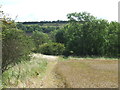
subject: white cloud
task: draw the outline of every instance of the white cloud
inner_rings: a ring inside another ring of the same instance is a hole
[[[18,21],[29,21],[33,20],[33,21],[50,20],[56,20],[60,19],[64,20],[67,19],[66,16],[68,13],[75,12],[79,12],[86,11],[100,18],[104,18],[109,20],[109,21],[113,20],[112,21],[116,20],[117,22],[118,8],[118,2],[119,0],[87,0],[3,0],[3,10],[11,15],[12,18],[14,19],[17,14],[18,16]]]

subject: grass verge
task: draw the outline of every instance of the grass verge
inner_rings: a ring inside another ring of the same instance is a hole
[[[47,64],[47,61],[45,59],[38,57],[40,58],[32,57],[30,61],[23,61],[20,63],[11,68],[3,73],[2,77],[3,79],[3,87],[6,88],[23,88],[36,87],[40,87],[39,85],[41,84],[38,84],[38,86],[36,86],[37,84],[36,83],[41,80],[42,77],[44,76]]]
[[[73,56],[66,57],[62,56],[59,56],[59,59],[57,60],[62,61],[74,60],[72,59],[77,60],[92,60],[90,59],[95,60],[118,60],[118,58],[114,58],[104,57],[85,57]]]

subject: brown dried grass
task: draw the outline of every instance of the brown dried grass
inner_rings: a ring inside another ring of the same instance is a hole
[[[66,88],[117,88],[118,86],[118,61],[116,60],[97,60],[99,59],[95,60],[96,59],[92,60],[93,59],[89,60],[78,60],[62,61],[57,63],[54,69],[55,72],[63,78],[64,78],[64,79],[66,83]]]

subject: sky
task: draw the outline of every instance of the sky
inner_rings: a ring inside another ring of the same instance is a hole
[[[14,20],[23,22],[26,21],[45,21],[62,20],[67,20],[67,16],[65,16],[69,13],[78,12],[83,12],[85,11],[96,17],[103,19],[105,19],[109,21],[118,21],[118,3],[120,0],[0,0],[0,5],[2,5],[2,8],[1,8],[5,13],[9,14],[10,17]],[[17,19],[16,17],[17,15]]]

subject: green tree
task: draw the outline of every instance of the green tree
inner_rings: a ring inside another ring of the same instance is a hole
[[[62,29],[61,29],[57,31],[55,35],[55,41],[58,43],[65,43],[66,42],[65,31]]]
[[[2,70],[3,72],[8,69],[8,68],[21,61],[22,60],[29,60],[30,56],[29,56],[31,52],[33,43],[32,42],[30,38],[26,36],[24,32],[22,30],[18,30],[15,23],[13,21],[9,21],[9,23],[5,18],[2,22]]]
[[[57,30],[53,30],[55,31],[52,31],[48,34],[50,39],[52,42],[56,42],[56,37],[55,36],[57,32]]]
[[[42,44],[39,48],[39,52],[43,54],[50,55],[62,55],[65,49],[64,45],[60,43],[46,43]]]
[[[70,23],[63,28],[65,33],[63,34],[66,36],[64,36],[66,40],[65,44],[64,42],[66,49],[66,53],[69,54],[77,55],[81,56],[85,56],[89,55],[92,56],[90,55],[102,56],[106,54],[105,48],[107,44],[107,40],[108,28],[109,24],[107,20],[99,19],[98,19],[95,17],[89,14],[89,13],[84,12],[82,13],[74,13],[68,14],[68,18],[70,21]]]
[[[88,21],[86,22],[92,21],[96,19],[96,17],[95,17],[89,13],[85,12],[82,12],[78,13],[77,12],[73,13],[67,14],[67,18],[71,21],[76,21],[85,22]]]
[[[18,29],[20,29],[26,31],[27,31],[26,25],[25,27],[22,23],[17,23],[17,25],[16,25]]]
[[[106,49],[106,53],[108,56],[115,57],[119,55],[117,54],[120,54],[119,50],[118,50],[120,45],[119,41],[119,37],[118,39],[120,32],[120,28],[119,30],[120,24],[120,23],[116,22],[112,22],[109,24],[108,31],[107,44]]]
[[[43,43],[47,43],[50,42],[48,35],[45,33],[37,31],[34,31],[32,37],[34,41],[36,47],[36,51],[35,49],[36,52],[40,45],[42,45]]]

